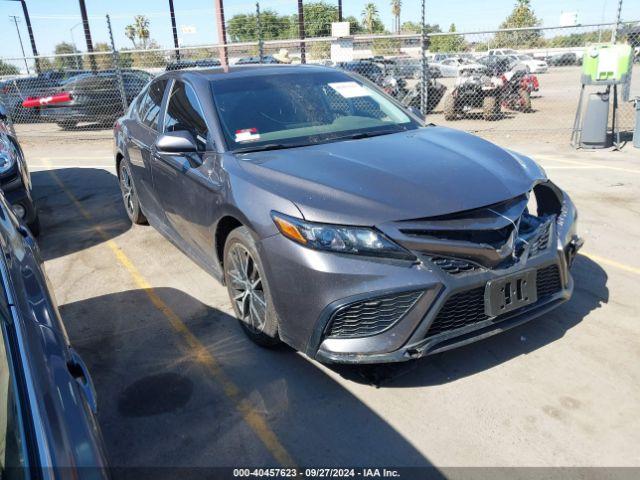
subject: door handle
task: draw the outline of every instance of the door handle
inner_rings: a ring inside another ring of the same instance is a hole
[[[71,375],[77,383],[84,395],[88,405],[93,413],[97,414],[97,397],[94,386],[85,364],[81,357],[71,346],[69,349],[70,354],[70,358],[67,364],[68,369]]]

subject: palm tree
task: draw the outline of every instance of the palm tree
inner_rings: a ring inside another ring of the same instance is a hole
[[[137,48],[136,37],[140,40],[142,44],[142,48],[146,49],[150,35],[149,27],[150,23],[147,17],[143,15],[136,15],[134,18],[134,23],[129,25],[125,27],[125,34],[130,41],[132,41],[134,48]]]
[[[149,28],[150,23],[147,17],[143,15],[136,15],[134,18],[134,23],[136,31],[137,36],[142,42],[143,48],[147,49],[147,44],[150,35]]]
[[[373,3],[367,3],[364,8],[361,14],[362,16],[363,23],[366,29],[369,33],[373,33],[374,27],[377,20],[378,22],[378,11],[376,5]]]
[[[396,33],[399,33],[401,28],[400,19],[401,10],[402,4],[402,0],[391,0],[391,10],[393,17],[394,15],[395,26],[394,26]]]

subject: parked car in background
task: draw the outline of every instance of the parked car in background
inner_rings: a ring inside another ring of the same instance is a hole
[[[0,419],[0,476],[4,479],[109,479],[105,450],[96,417],[96,395],[86,366],[76,351],[71,347],[54,299],[50,292],[37,245],[30,233],[14,215],[4,196],[0,193],[0,350],[0,401],[2,408]]]
[[[542,60],[536,59],[528,55],[522,54],[515,55],[508,55],[507,57],[513,60],[514,63],[523,65],[527,72],[534,73],[543,73],[547,72],[549,66],[546,61]]]
[[[115,120],[124,113],[117,71],[100,71],[96,73],[91,72],[78,75],[65,80],[62,84],[51,92],[44,93],[44,95],[59,94],[68,94],[68,100],[63,102],[46,104],[40,107],[41,117],[45,120],[57,123],[62,129],[70,129],[82,122],[112,125]],[[154,76],[141,70],[124,70],[122,74],[124,93],[128,106]]]
[[[460,57],[450,57],[439,62],[431,63],[429,66],[437,71],[440,77],[457,77],[460,73],[461,69],[477,68],[483,66],[476,62]]]
[[[418,117],[359,76],[332,68],[307,65],[246,67],[165,73],[151,83],[148,90],[114,126],[114,159],[127,214],[133,223],[150,223],[213,276],[225,283],[235,314],[248,337],[263,347],[286,343],[320,361],[362,363],[404,361],[452,348],[504,331],[546,313],[572,297],[573,281],[569,268],[581,243],[576,231],[576,210],[570,199],[533,160],[464,132],[422,123]]]
[[[513,49],[503,48],[501,49],[489,49],[487,53],[488,56],[499,56],[516,55],[519,53]]]
[[[565,66],[582,65],[582,56],[572,52],[565,53],[557,54],[547,57],[547,63],[552,66]]]
[[[16,123],[37,122],[40,118],[40,108],[24,108],[22,105],[23,101],[30,97],[38,96],[45,92],[48,92],[58,86],[67,78],[86,72],[81,70],[72,70],[68,71],[46,71],[37,76],[21,77],[0,82],[0,100],[4,105],[13,122]]]
[[[259,56],[244,57],[237,60],[235,64],[238,65],[261,64],[277,64],[282,63],[274,57],[270,55],[263,55],[261,59]]]
[[[179,70],[185,69],[206,68],[216,67],[221,66],[220,60],[216,59],[201,59],[197,60],[182,60],[168,63],[166,67],[166,71]]]
[[[355,73],[364,77],[376,84],[381,85],[385,77],[385,73],[384,68],[369,60],[356,60],[358,61],[338,62],[335,67],[346,71]]]
[[[32,191],[31,177],[19,142],[7,125],[7,114],[4,106],[0,103],[0,186],[15,215],[28,226],[34,236],[38,236],[40,229],[40,223],[38,213]]]

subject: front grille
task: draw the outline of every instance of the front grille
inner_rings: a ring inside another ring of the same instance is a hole
[[[445,257],[427,257],[427,259],[447,273],[452,275],[456,275],[483,269],[480,266],[465,260]]]
[[[445,303],[438,313],[427,333],[426,337],[431,337],[441,333],[454,330],[490,319],[485,312],[484,295],[486,287],[482,286],[454,294]],[[536,277],[538,302],[547,298],[560,291],[562,287],[558,265],[553,264],[537,271]]]
[[[537,280],[536,278],[538,300],[551,296],[560,291],[562,287],[560,274],[558,266],[554,264],[537,271]]]
[[[390,327],[404,316],[413,306],[421,295],[422,291],[414,291],[375,298],[353,303],[341,308],[333,315],[327,336],[337,338],[349,338],[369,336],[380,333]]]

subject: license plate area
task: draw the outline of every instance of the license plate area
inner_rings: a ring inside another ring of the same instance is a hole
[[[537,302],[536,270],[527,270],[516,274],[489,281],[485,288],[485,313],[490,317],[496,317],[533,303]]]

